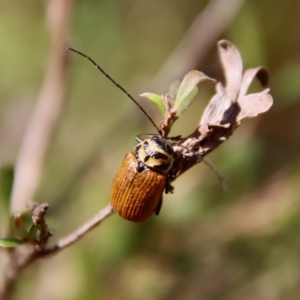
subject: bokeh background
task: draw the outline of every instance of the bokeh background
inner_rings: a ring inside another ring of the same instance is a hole
[[[133,224],[113,215],[76,244],[54,257],[36,262],[25,271],[17,282],[12,299],[74,300],[87,299],[135,300],[162,299],[267,300],[300,298],[300,151],[300,1],[265,1],[139,0],[78,0],[73,2],[68,33],[69,44],[91,56],[117,81],[136,97],[143,92],[167,93],[171,83],[192,69],[197,69],[218,80],[223,80],[216,49],[216,42],[223,38],[232,42],[240,51],[246,68],[264,65],[270,70],[270,86],[274,104],[270,111],[254,119],[245,120],[231,138],[207,157],[218,169],[228,186],[228,191],[223,191],[216,175],[203,164],[198,165],[175,181],[175,194],[166,196],[160,216],[141,224]],[[150,123],[135,105],[86,60],[70,52],[66,94],[42,170],[41,181],[34,197],[34,201],[50,203],[48,222],[54,233],[52,243],[69,233],[87,220],[108,203],[111,182],[125,154],[135,146],[135,134],[155,132]],[[26,127],[30,120],[46,75],[49,47],[47,17],[48,1],[31,1],[1,0],[0,5],[0,164],[4,171],[16,163]],[[213,92],[212,86],[203,86],[197,100],[174,127],[174,135],[191,133],[197,125],[203,110]],[[7,224],[5,193],[1,193],[0,221],[2,235]],[[141,105],[159,122],[160,114],[148,100],[140,99]],[[200,17],[202,21],[193,38],[194,43],[184,44],[192,26]],[[175,61],[170,59],[174,53],[178,55]]]

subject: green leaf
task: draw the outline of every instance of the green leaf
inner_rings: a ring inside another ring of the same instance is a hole
[[[24,243],[24,241],[19,239],[9,238],[11,239],[8,238],[4,239],[0,239],[0,247],[9,248],[13,248],[18,246]]]
[[[177,99],[182,99],[178,98],[177,97],[174,107],[176,110],[177,111],[176,116],[178,118],[192,103],[196,98],[198,94],[199,90],[196,86],[184,99],[183,97],[181,102],[177,101]],[[179,103],[177,108],[176,103]]]
[[[172,107],[174,103],[178,93],[181,83],[179,80],[175,81],[171,86],[168,94],[169,94],[172,105]]]
[[[32,226],[27,236],[27,239],[31,241],[34,241],[36,238],[36,236],[39,230],[39,226],[37,225],[32,225]]]
[[[163,97],[159,95],[153,93],[149,93],[147,92],[139,95],[142,97],[144,97],[153,102],[158,108],[162,114],[164,117],[166,113],[166,110]]]
[[[179,117],[188,107],[195,99],[198,93],[198,88],[197,86],[200,82],[205,81],[213,81],[214,83],[214,80],[208,77],[203,73],[199,71],[195,70],[193,70],[188,73],[184,78],[180,86],[176,99],[174,106],[174,108],[177,112],[176,116]]]

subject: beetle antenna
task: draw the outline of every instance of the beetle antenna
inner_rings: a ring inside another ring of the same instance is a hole
[[[203,160],[202,160],[206,166],[207,166],[216,174],[219,181],[221,185],[223,191],[227,191],[228,187],[223,177],[218,170],[216,166],[215,166],[207,160],[203,158]]]
[[[102,74],[106,76],[109,80],[132,100],[144,114],[149,120],[155,128],[160,135],[162,135],[162,131],[161,130],[155,123],[151,117],[143,108],[133,97],[130,93],[129,93],[119,84],[107,73],[90,57],[83,53],[79,51],[72,48],[68,47],[68,51],[69,50],[78,54],[84,57],[90,61]]]

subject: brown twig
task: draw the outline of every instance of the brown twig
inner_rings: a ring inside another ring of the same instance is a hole
[[[15,176],[11,200],[11,213],[26,211],[26,203],[32,199],[34,195],[40,180],[44,158],[57,122],[60,115],[65,97],[67,77],[67,60],[68,54],[65,50],[67,46],[69,19],[72,4],[72,0],[67,0],[63,1],[57,0],[53,0],[48,2],[47,12],[50,37],[50,48],[46,76],[34,111],[27,127],[18,157],[15,170]]]
[[[105,208],[100,211],[93,217],[73,232],[67,236],[61,239],[53,246],[45,249],[41,252],[39,254],[40,257],[43,257],[55,254],[70,246],[79,240],[86,234],[101,223],[101,222],[114,213],[113,207],[109,203]]]
[[[31,207],[32,213],[32,220],[33,226],[35,226],[39,228],[39,234],[37,242],[36,240],[36,245],[38,245],[40,249],[44,249],[46,246],[50,237],[54,234],[50,231],[46,222],[45,217],[48,210],[49,206],[46,202],[41,204],[34,204],[32,208]]]
[[[46,226],[40,230],[41,234],[44,238],[36,240],[34,244],[30,243],[27,243],[14,249],[10,254],[10,263],[9,263],[5,273],[4,281],[0,287],[0,300],[8,299],[12,290],[15,280],[21,273],[25,269],[37,259],[47,257],[51,255],[57,254],[64,249],[70,246],[79,240],[95,227],[99,225],[101,222],[114,213],[112,206],[109,203],[105,208],[101,210],[92,218],[66,237],[61,239],[53,246],[46,248],[45,237],[47,241],[49,237],[49,232],[45,220],[45,214],[47,210],[46,204],[32,206],[33,212],[33,217],[39,226]]]

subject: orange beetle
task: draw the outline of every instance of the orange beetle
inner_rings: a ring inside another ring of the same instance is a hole
[[[163,191],[169,192],[173,189],[170,183],[168,173],[173,163],[173,150],[168,141],[156,135],[151,136],[153,137],[143,140],[140,135],[136,138],[140,143],[135,147],[134,152],[129,152],[125,157],[122,164],[117,173],[114,179],[111,190],[111,203],[117,213],[122,217],[130,221],[137,222],[142,222],[146,220],[154,214],[158,215],[162,205]]]

